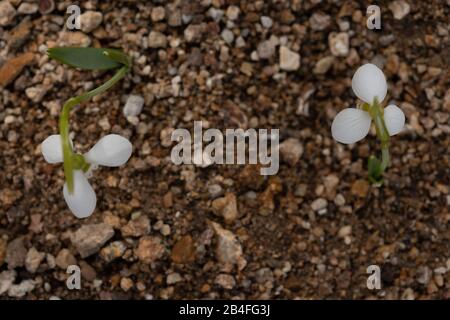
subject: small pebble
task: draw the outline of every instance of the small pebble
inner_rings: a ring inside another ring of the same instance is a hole
[[[229,19],[234,21],[234,20],[238,19],[240,11],[240,9],[236,6],[232,5],[227,8],[226,15],[228,18]]]
[[[144,103],[144,99],[142,96],[138,95],[130,95],[127,99],[126,103],[123,109],[123,113],[126,118],[130,117],[131,116],[139,116],[142,111]]]
[[[38,10],[38,5],[34,3],[29,3],[23,2],[25,3],[21,3],[17,10],[18,13],[21,14],[26,14],[28,15],[36,13]]]
[[[391,11],[393,14],[394,18],[398,20],[402,20],[405,16],[409,14],[410,10],[410,5],[404,0],[395,0],[397,1],[390,2],[389,6],[388,6]]]
[[[349,53],[349,37],[348,33],[344,32],[336,33],[337,32],[333,32],[329,34],[328,41],[330,50],[333,55],[333,56],[340,57],[344,57],[348,55]]]
[[[165,11],[164,7],[160,6],[156,7],[155,7],[152,9],[151,16],[152,21],[157,22],[163,20],[165,17]]]
[[[86,11],[80,15],[80,21],[81,31],[85,33],[89,33],[99,27],[103,20],[103,15],[101,12],[91,11]]]
[[[260,20],[261,20],[261,23],[264,28],[269,29],[273,26],[273,21],[270,17],[266,16],[262,16]]]
[[[0,26],[6,26],[12,23],[16,14],[16,12],[15,8],[11,5],[9,1],[0,1]]]
[[[291,50],[287,47],[285,46],[281,46],[279,50],[280,62],[280,68],[287,71],[294,71],[300,68],[300,55],[297,53]]]

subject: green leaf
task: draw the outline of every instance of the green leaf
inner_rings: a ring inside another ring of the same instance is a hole
[[[132,66],[131,65],[131,58],[120,50],[110,49],[105,49],[104,52],[105,55],[109,58],[115,61],[128,67]]]
[[[85,70],[105,70],[117,68],[121,66],[119,62],[109,57],[106,53],[113,52],[116,56],[118,51],[120,50],[98,48],[70,47],[61,47],[57,48],[52,48],[47,50],[48,56],[65,64]]]
[[[382,166],[381,161],[377,158],[373,156],[370,156],[368,162],[368,168],[369,178],[370,182],[376,184],[380,184],[383,182],[382,171]]]

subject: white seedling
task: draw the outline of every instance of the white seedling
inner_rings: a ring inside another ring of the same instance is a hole
[[[372,182],[379,182],[381,175],[389,164],[389,154],[388,150],[389,142],[389,137],[401,132],[405,123],[405,116],[401,109],[395,105],[391,104],[384,108],[379,104],[385,99],[387,92],[387,84],[386,79],[383,73],[376,65],[368,63],[358,68],[352,79],[352,88],[356,96],[364,102],[360,107],[354,108],[346,108],[338,113],[332,123],[331,130],[333,138],[339,142],[346,144],[352,144],[362,139],[368,134],[373,119],[376,129],[377,135],[381,142],[382,152],[382,162],[373,162],[373,165],[368,164]]]
[[[63,163],[65,182],[63,189],[63,194],[67,204],[76,217],[81,218],[89,217],[96,208],[96,195],[87,179],[91,175],[93,170],[100,165],[112,167],[121,166],[127,162],[132,152],[132,145],[127,139],[119,135],[111,134],[102,138],[84,155],[78,154],[74,152],[73,144],[69,137],[69,120],[71,109],[108,90],[128,73],[131,66],[131,58],[119,50],[115,49],[75,47],[66,47],[64,48],[51,48],[47,50],[49,57],[70,66],[85,70],[106,70],[117,69],[114,76],[98,87],[90,91],[69,99],[63,105],[59,119],[59,135],[53,135],[47,138],[41,145],[42,152],[46,161],[50,163]]]
[[[73,175],[74,179],[74,189],[72,193],[69,193],[67,183],[64,184],[63,193],[66,203],[75,216],[79,218],[85,218],[90,216],[95,209],[97,199],[94,191],[87,179],[93,169],[98,166],[117,167],[126,163],[130,157],[132,152],[132,146],[129,140],[117,134],[109,134],[100,139],[86,154],[82,156],[88,165],[86,171],[82,170],[75,170]],[[63,152],[61,135],[51,135],[43,141],[41,147],[42,153],[46,161],[53,164],[63,162]]]
[[[357,108],[346,108],[338,113],[333,122],[331,128],[333,138],[339,142],[346,144],[354,143],[364,138],[369,132],[372,120],[369,110],[365,110]],[[352,81],[352,88],[356,96],[363,101],[370,105],[376,97],[380,103],[385,99],[387,92],[387,85],[385,77],[382,71],[376,66],[372,64],[365,64],[358,69],[354,75]],[[405,123],[405,116],[401,109],[393,104],[389,104],[383,111],[384,120],[390,136],[397,134],[402,131]]]

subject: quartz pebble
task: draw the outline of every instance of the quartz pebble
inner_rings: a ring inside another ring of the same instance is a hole
[[[270,17],[266,16],[262,16],[260,20],[261,20],[261,23],[264,28],[269,29],[273,26],[273,21]]]
[[[228,274],[220,274],[216,277],[215,282],[216,284],[225,289],[231,289],[236,285],[234,277]]]
[[[99,27],[102,22],[103,18],[103,14],[101,12],[91,11],[86,11],[80,15],[80,24],[81,30],[85,33],[89,33]]]
[[[225,197],[216,199],[212,202],[212,206],[213,210],[216,214],[220,215],[224,218],[227,223],[230,223],[234,221],[238,216],[237,201],[236,197],[234,193],[227,193],[226,192]]]
[[[333,55],[337,57],[344,57],[348,55],[349,53],[349,38],[348,33],[344,32],[337,33],[335,32],[330,33],[328,40],[330,50]]]
[[[0,26],[6,26],[12,23],[16,14],[16,9],[12,6],[10,2],[6,0],[2,0],[4,1],[0,1]]]
[[[28,272],[33,273],[35,273],[39,267],[43,259],[45,258],[46,254],[42,252],[37,251],[33,246],[28,252],[25,261],[25,266]]]
[[[212,226],[217,235],[218,239],[216,250],[216,256],[218,260],[222,265],[222,270],[232,270],[233,266],[237,265],[238,269],[240,270],[244,268],[246,264],[243,254],[242,248],[238,240],[234,234],[230,231],[223,228],[219,224],[212,222]]]
[[[88,47],[91,43],[92,42],[90,37],[84,33],[82,32],[75,32],[63,31],[59,33],[58,44],[58,45],[62,46],[83,47]]]
[[[328,203],[327,204],[327,200],[323,198],[318,198],[311,203],[311,207],[314,211],[318,211],[322,210],[326,208]]]
[[[147,235],[150,231],[150,221],[147,216],[143,215],[142,215],[137,218],[129,221],[126,225],[121,228],[122,235],[125,237],[139,237],[145,235]]]
[[[352,227],[348,225],[349,226],[345,226],[341,228],[338,232],[338,236],[342,238],[343,238],[351,234],[352,230]]]
[[[295,138],[288,138],[280,144],[279,148],[280,152],[281,158],[292,166],[295,166],[298,162],[303,153],[303,146],[299,140]]]
[[[266,40],[258,44],[257,50],[258,56],[261,59],[269,59],[274,55],[275,51],[275,46],[274,42],[270,40]]]
[[[148,44],[150,48],[163,48],[167,47],[167,38],[163,33],[155,31],[151,31],[148,38]]]
[[[34,290],[36,285],[34,281],[27,279],[29,280],[24,280],[18,284],[17,285],[13,285],[9,288],[8,293],[8,297],[19,298],[24,297],[26,294]]]
[[[389,6],[388,6],[391,11],[392,12],[395,19],[400,20],[404,18],[405,16],[409,14],[410,10],[410,5],[404,0],[395,0],[397,1],[390,2]]]
[[[330,16],[320,12],[316,12],[310,17],[309,22],[312,30],[317,31],[325,30],[330,24],[331,20]]]
[[[72,244],[76,247],[82,258],[89,256],[95,253],[114,235],[114,231],[112,227],[104,223],[84,225],[71,235]]]
[[[0,295],[8,291],[14,282],[17,274],[15,270],[8,270],[0,273]]]
[[[300,55],[297,53],[291,50],[287,47],[285,46],[281,46],[279,50],[280,62],[280,68],[287,71],[294,71],[300,68]]]
[[[110,262],[118,258],[122,257],[125,252],[127,247],[126,246],[122,241],[114,241],[100,250],[100,257],[106,261],[106,262]]]
[[[41,102],[48,90],[48,88],[42,85],[36,85],[38,86],[27,88],[25,91],[26,96],[32,101],[32,102],[37,103]]]
[[[166,283],[169,285],[177,283],[183,280],[179,273],[173,272],[175,273],[171,273],[167,276]]]
[[[29,3],[23,2],[25,3],[21,3],[17,10],[18,13],[20,14],[24,14],[28,15],[36,13],[38,10],[38,5],[34,3]]]
[[[56,257],[55,262],[58,267],[64,270],[66,270],[70,265],[74,265],[78,264],[76,259],[73,255],[68,249],[65,248],[60,250]]]
[[[24,266],[27,253],[27,250],[24,245],[24,238],[22,237],[18,237],[10,242],[7,247],[6,256],[5,260],[8,265],[8,269],[13,269],[17,267],[21,267]]]
[[[144,99],[142,96],[138,95],[130,95],[127,99],[126,103],[123,109],[123,113],[126,118],[131,117],[135,117],[139,115],[142,111],[142,110],[144,103]]]
[[[232,5],[228,7],[226,13],[227,18],[234,21],[234,20],[238,19],[240,11],[240,9],[236,6]]]
[[[326,74],[333,64],[335,60],[336,59],[332,56],[326,56],[317,61],[315,66],[313,70],[313,73],[318,74]]]
[[[147,264],[154,262],[163,256],[165,251],[164,247],[161,242],[160,238],[152,236],[144,236],[139,239],[139,243],[135,253],[139,260]]]
[[[228,44],[231,45],[234,40],[234,36],[233,32],[228,29],[224,29],[221,34],[222,39]]]
[[[163,20],[165,17],[165,11],[164,7],[160,6],[153,8],[151,14],[152,21],[157,22]]]

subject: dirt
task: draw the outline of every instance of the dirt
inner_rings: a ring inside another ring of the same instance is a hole
[[[0,293],[1,299],[331,299],[450,299],[450,187],[450,176],[449,1],[406,1],[411,10],[400,20],[395,19],[387,1],[380,1],[382,30],[369,30],[365,23],[367,3],[363,1],[155,1],[106,1],[80,2],[81,12],[92,10],[104,14],[101,24],[90,32],[66,32],[64,25],[70,1],[58,1],[51,13],[18,14],[0,27],[0,79],[3,86],[0,98],[0,284],[11,287]],[[90,181],[97,195],[97,207],[91,218],[79,220],[69,211],[62,195],[64,177],[61,165],[46,164],[39,145],[49,135],[58,133],[58,114],[65,100],[105,82],[114,73],[80,71],[47,59],[45,49],[66,43],[121,48],[134,59],[131,72],[111,90],[76,108],[70,120],[75,148],[84,153],[101,137],[112,132],[126,136],[133,144],[133,157],[121,168],[99,168]],[[354,146],[342,145],[332,139],[330,126],[338,111],[357,104],[351,89],[351,77],[359,66],[369,61],[383,68],[389,84],[387,101],[395,102],[406,114],[405,130],[391,139],[391,164],[380,187],[367,183],[367,158],[380,152],[374,132]],[[169,156],[174,143],[167,142],[167,133],[176,128],[192,129],[195,121],[203,121],[209,128],[279,128],[281,142],[289,140],[296,148],[284,147],[277,175],[261,177],[258,165],[174,165]],[[73,236],[78,229],[90,225],[108,234],[97,245],[90,244],[88,256],[81,257]],[[328,40],[332,31],[349,35],[348,54],[333,57]],[[122,110],[130,94],[144,97],[144,107],[136,119],[126,119]],[[300,65],[291,70],[280,69],[279,52],[280,44],[300,55]],[[82,268],[81,290],[69,290],[65,283],[70,275],[63,267],[74,262]],[[372,264],[381,268],[381,290],[368,290],[366,269]],[[267,59],[258,59],[258,44],[271,38],[277,43]],[[327,56],[332,63],[324,73],[313,72],[318,61]],[[313,28],[310,17],[319,13],[329,17]],[[149,42],[149,32],[157,31],[167,39]],[[18,56],[34,54],[14,71]],[[17,10],[24,1],[7,0]],[[273,23],[262,26],[262,16],[270,17]],[[31,23],[20,24],[27,17]]]

